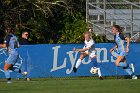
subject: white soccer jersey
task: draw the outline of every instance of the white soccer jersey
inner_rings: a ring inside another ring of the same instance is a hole
[[[87,53],[90,57],[94,57],[95,55],[95,43],[93,39],[92,38],[88,41],[85,40],[85,44],[84,48],[85,48],[89,49],[88,50],[84,52]]]

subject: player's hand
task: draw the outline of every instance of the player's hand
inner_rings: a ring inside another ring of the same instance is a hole
[[[113,50],[115,49],[110,49],[110,54]]]
[[[76,48],[74,46],[73,51],[76,51]]]
[[[126,48],[126,53],[130,52],[129,51],[129,48]]]

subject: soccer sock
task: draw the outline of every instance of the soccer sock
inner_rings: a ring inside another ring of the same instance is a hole
[[[127,67],[129,65],[125,64],[127,63],[121,62],[119,64],[120,67]]]
[[[21,73],[21,70],[17,67],[13,67],[9,70],[15,71],[13,72]]]
[[[134,75],[134,74],[131,69],[130,67],[127,67],[123,69],[131,76]]]
[[[5,74],[6,79],[7,77],[7,80],[11,80],[11,75],[9,71],[10,70],[8,70],[4,72]]]
[[[100,68],[96,68],[98,69],[98,76],[101,77],[101,72]]]
[[[134,74],[133,73],[130,67],[128,67],[130,66],[126,64],[128,63],[121,62],[119,63],[120,67],[124,67],[123,68],[130,76]]]
[[[76,63],[76,66],[74,67],[78,68],[80,65],[82,61],[81,59],[78,59]]]
[[[93,67],[98,67],[98,65],[96,57],[94,58],[92,58],[91,61],[93,63]]]

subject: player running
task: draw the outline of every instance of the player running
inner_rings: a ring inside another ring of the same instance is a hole
[[[81,63],[84,58],[89,55],[91,59],[91,61],[93,64],[93,68],[98,70],[97,71],[97,72],[100,79],[103,79],[101,75],[101,72],[99,66],[98,68],[97,58],[96,60],[96,56],[95,52],[96,54],[95,47],[95,43],[91,36],[91,34],[88,30],[86,33],[85,31],[85,47],[84,45],[83,49],[78,49],[74,48],[73,51],[76,51],[81,52],[80,58],[77,60],[76,65],[73,69],[74,72],[77,72],[77,70]]]
[[[121,67],[131,76],[132,76],[132,79],[137,79],[137,76],[135,75],[134,74],[132,70],[132,69],[129,64],[126,63],[126,55],[127,55],[129,51],[130,39],[129,37],[125,37],[122,33],[122,30],[120,26],[119,25],[115,25],[112,27],[112,31],[114,35],[114,39],[116,43],[116,44],[111,50],[110,48],[110,52],[111,52],[117,48],[118,48],[118,56],[116,62],[115,61],[116,66]]]
[[[21,70],[18,68],[13,66],[16,64],[16,63],[19,57],[18,49],[20,46],[18,42],[18,40],[16,36],[14,34],[14,30],[12,28],[8,28],[6,31],[7,34],[5,39],[4,44],[0,44],[0,47],[3,48],[7,48],[7,49],[9,56],[5,62],[4,69],[5,76],[7,79],[8,80],[7,83],[13,83],[11,81],[11,77],[9,69],[10,70],[11,70],[15,72],[21,73]]]

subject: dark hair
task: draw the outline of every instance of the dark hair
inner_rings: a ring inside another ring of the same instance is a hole
[[[27,31],[22,31],[22,34],[26,33],[24,32],[30,33]]]
[[[14,29],[10,28],[12,27],[7,27],[7,29],[5,31],[5,37],[4,38],[6,39],[10,33],[13,34],[14,34]]]
[[[10,27],[9,27],[6,29],[6,33],[13,33],[14,31],[15,30]]]
[[[122,33],[123,31],[122,32],[122,27],[121,27],[118,25],[113,25],[113,27],[115,27],[118,31],[118,32]]]

